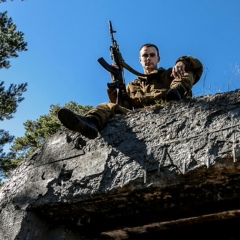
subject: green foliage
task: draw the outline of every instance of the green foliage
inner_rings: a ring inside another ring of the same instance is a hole
[[[2,2],[7,2],[7,0],[0,0],[0,4]],[[21,0],[19,1],[23,1],[25,0]],[[12,1],[14,0],[9,0]]]
[[[4,82],[0,82],[0,121],[2,121],[5,119],[9,120],[9,119],[13,118],[13,113],[15,113],[19,103],[25,99],[22,97],[22,93],[26,91],[27,83],[17,85],[11,84],[9,88],[6,91],[4,85],[3,87]],[[12,142],[14,137],[9,134],[9,132],[5,131],[2,129],[0,129],[0,169],[4,171],[4,172],[8,171],[8,165],[5,159],[10,157],[3,152],[3,148],[5,144],[10,143]],[[9,168],[10,170],[13,166],[11,162],[9,162]],[[14,165],[15,167],[15,162]]]
[[[4,13],[0,13],[0,69],[4,68],[8,68],[11,66],[10,63],[9,58],[14,58],[18,57],[18,52],[27,51],[27,44],[24,40],[24,34],[16,29],[16,25],[12,21],[12,19],[7,17],[7,12],[2,12]],[[18,85],[14,84],[10,84],[9,88],[5,90],[4,83],[2,80],[0,83],[0,121],[7,120],[11,119],[16,111],[19,103],[25,99],[21,95],[26,91],[27,83],[23,83]],[[2,170],[4,174],[8,173],[12,168],[16,167],[18,161],[16,161],[15,156],[11,153],[7,154],[3,152],[4,145],[13,141],[14,137],[9,134],[10,133],[0,128],[0,170]],[[0,173],[0,185],[1,183],[1,171]],[[0,1],[1,2],[5,1]]]
[[[11,172],[11,171],[17,167],[20,161],[18,160],[20,159],[16,159],[16,155],[15,157],[14,153],[9,153],[6,155],[5,153],[2,157],[2,159],[0,163],[1,163],[0,165],[2,173],[2,174],[4,177],[8,177],[8,176]]]
[[[14,137],[9,134],[10,133],[1,129],[0,130],[0,159],[1,159],[5,156],[5,153],[3,153],[3,146],[7,143],[11,143],[13,141]],[[0,169],[1,167],[2,161],[0,160]]]
[[[9,119],[13,118],[13,113],[15,113],[17,109],[19,103],[25,99],[22,96],[23,92],[25,92],[26,91],[27,83],[23,83],[18,85],[13,84],[12,83],[6,91],[4,85],[4,82],[0,82],[0,121],[2,121],[5,119]]]
[[[11,66],[10,63],[9,58],[14,58],[18,57],[18,52],[27,51],[27,44],[24,40],[24,34],[16,29],[16,25],[12,22],[12,19],[7,17],[7,13],[6,11],[2,13],[0,13],[0,68],[8,68]]]
[[[48,138],[59,130],[65,129],[60,122],[57,117],[57,111],[61,108],[59,104],[55,105],[51,105],[49,113],[50,114],[42,115],[35,121],[31,120],[27,120],[24,124],[25,128],[25,132],[24,136],[16,138],[15,139],[12,146],[10,147],[10,151],[9,155],[5,159],[13,168],[21,161],[28,157],[41,147]],[[93,108],[93,107],[89,105],[85,106],[80,105],[75,102],[70,101],[62,107],[66,107],[79,114],[83,114]],[[9,172],[12,169],[8,169]],[[6,176],[8,172],[5,172]]]

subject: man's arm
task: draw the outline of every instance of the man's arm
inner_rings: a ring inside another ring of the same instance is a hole
[[[203,70],[203,66],[201,62],[198,59],[191,56],[181,56],[183,57],[179,57],[176,61],[176,65],[174,67],[178,65],[181,61],[184,65],[184,71],[193,71],[196,75],[195,83],[198,82],[202,74]]]

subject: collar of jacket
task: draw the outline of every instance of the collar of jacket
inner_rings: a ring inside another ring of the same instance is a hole
[[[147,76],[138,76],[138,79],[142,80],[146,80],[151,79],[152,76],[153,78],[153,75],[156,75],[160,73],[161,72],[165,71],[165,69],[161,67],[157,69],[152,71],[151,73],[147,74],[145,75]]]

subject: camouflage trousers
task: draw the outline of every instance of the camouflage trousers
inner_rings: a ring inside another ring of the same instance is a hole
[[[89,111],[85,114],[85,116],[95,120],[94,122],[97,122],[97,126],[99,130],[102,130],[111,118],[116,114],[127,114],[131,112],[129,109],[122,107],[115,103],[101,103],[95,108]]]

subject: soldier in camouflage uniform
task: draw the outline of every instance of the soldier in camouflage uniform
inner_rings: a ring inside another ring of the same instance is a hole
[[[126,114],[130,112],[134,109],[142,108],[145,106],[154,105],[158,100],[169,101],[178,101],[187,97],[191,97],[191,90],[193,85],[199,81],[203,71],[203,64],[197,59],[190,56],[183,56],[178,58],[172,68],[167,69],[161,68],[157,68],[157,66],[160,61],[159,51],[156,45],[152,44],[144,44],[140,49],[140,55],[139,60],[143,68],[145,76],[144,77],[140,76],[126,86],[126,92],[123,92],[123,97],[124,101],[123,104],[116,104],[117,94],[117,90],[114,88],[108,88],[107,91],[110,102],[100,104],[95,108],[89,111],[83,116],[78,115],[66,108],[61,108],[58,113],[58,118],[64,126],[73,131],[79,132],[84,136],[93,139],[98,136],[98,132],[102,130],[107,123],[115,114],[120,113]]]

